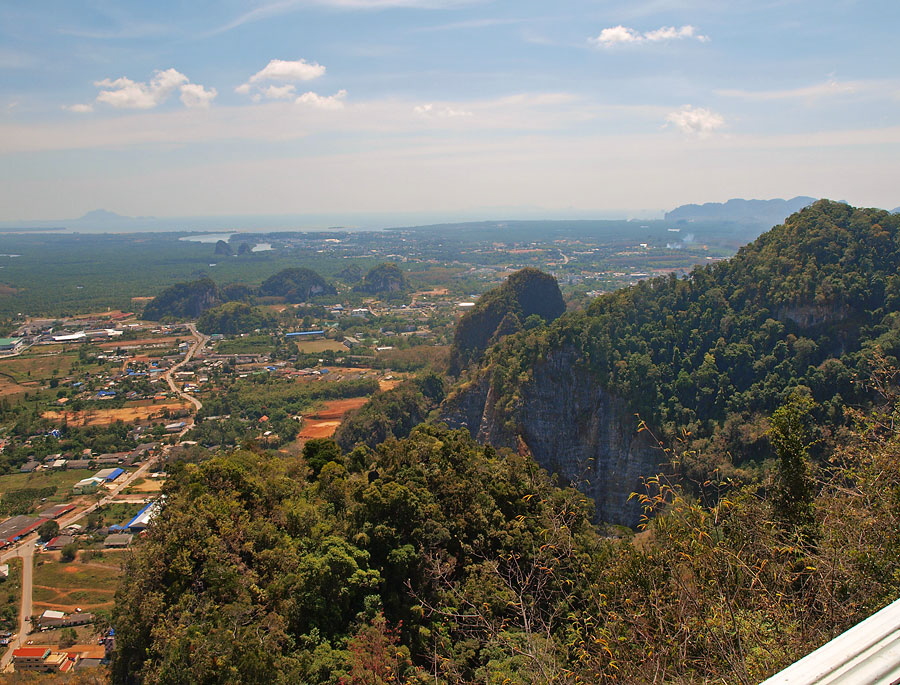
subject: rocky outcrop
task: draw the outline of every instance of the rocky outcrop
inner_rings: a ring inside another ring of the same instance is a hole
[[[638,433],[637,418],[628,411],[625,402],[603,389],[588,369],[578,363],[575,353],[569,350],[558,350],[533,369],[533,376],[521,389],[521,398],[513,409],[505,409],[486,372],[459,389],[441,405],[441,420],[453,427],[466,427],[477,440],[494,446],[528,450],[540,465],[595,500],[597,520],[631,526],[639,522],[641,511],[636,499],[629,500],[630,493],[641,490],[641,477],[656,474],[662,454],[646,432]]]
[[[371,295],[387,295],[403,293],[408,287],[408,282],[402,270],[395,263],[384,263],[374,267],[363,277],[362,282],[354,287],[353,291]]]
[[[849,307],[833,305],[806,305],[793,304],[782,306],[775,310],[776,317],[781,320],[788,320],[803,328],[810,328],[821,325],[839,322],[847,318],[852,313]]]
[[[479,299],[474,308],[459,320],[451,347],[449,370],[452,375],[457,375],[467,366],[480,361],[486,349],[504,337],[522,329],[524,324],[530,324],[529,317],[537,317],[537,323],[550,323],[562,315],[567,309],[555,277],[533,268],[524,268],[512,274],[502,285],[489,291]]]
[[[264,296],[283,297],[287,302],[294,303],[305,302],[316,296],[326,294],[335,294],[336,290],[330,285],[317,273],[307,268],[288,268],[277,273],[264,281],[259,288],[259,293]]]

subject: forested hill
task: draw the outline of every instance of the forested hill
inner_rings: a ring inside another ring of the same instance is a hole
[[[556,279],[534,268],[525,268],[513,274],[500,286],[490,291],[480,298],[473,309],[462,317],[457,325],[451,350],[450,366],[453,373],[458,373],[465,365],[480,360],[486,348],[506,335],[552,321],[565,312],[565,304]]]
[[[845,405],[864,402],[866,390],[856,379],[866,374],[875,356],[882,353],[894,364],[900,354],[900,217],[881,210],[853,208],[844,204],[821,201],[793,215],[727,261],[695,270],[688,279],[658,278],[597,298],[585,312],[563,316],[553,325],[512,336],[491,350],[463,387],[446,400],[442,415],[453,425],[465,425],[483,440],[512,446],[524,440],[540,463],[574,478],[592,463],[594,479],[619,476],[622,468],[644,461],[642,468],[653,470],[653,454],[630,438],[637,426],[636,413],[669,438],[688,432],[699,447],[715,444],[717,455],[730,451],[735,460],[767,456],[762,417],[772,412],[797,387],[810,394],[819,405],[818,418],[834,423],[841,422]],[[604,499],[627,496],[635,484],[619,483],[620,492],[595,492],[601,513],[625,519],[632,516],[615,505],[604,511]],[[563,403],[568,409],[557,416],[550,404]]]
[[[223,299],[222,294],[216,284],[210,278],[206,277],[195,281],[176,284],[167,288],[148,303],[142,315],[145,320],[156,321],[168,318],[177,319],[194,318],[198,317],[205,311],[222,303]]]
[[[237,283],[219,287],[208,276],[192,282],[176,284],[167,288],[147,304],[142,316],[147,320],[180,320],[199,317],[206,311],[226,303],[251,300],[258,295],[266,297],[279,297],[290,303],[304,302],[318,295],[333,294],[337,291],[316,272],[306,268],[289,268],[280,271],[267,279],[257,288]],[[218,332],[236,332],[228,327]],[[232,308],[229,313],[238,311]]]

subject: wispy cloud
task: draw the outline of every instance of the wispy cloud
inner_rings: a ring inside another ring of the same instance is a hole
[[[68,111],[75,113],[89,113],[94,111],[93,105],[89,104],[74,104],[70,105],[64,105],[62,108],[63,110]]]
[[[855,94],[875,90],[890,90],[890,83],[875,81],[850,81],[840,82],[832,79],[822,83],[798,88],[790,89],[759,91],[751,91],[739,89],[723,89],[715,91],[717,95],[738,98],[753,101],[765,101],[799,99],[813,99]],[[895,90],[898,84],[893,84]]]
[[[710,41],[708,37],[699,33],[695,27],[690,25],[685,25],[677,28],[673,26],[663,27],[642,33],[632,28],[619,25],[603,29],[598,36],[589,39],[590,43],[598,47],[609,48],[617,45],[628,44],[656,43],[684,39],[693,39],[702,42]]]
[[[297,98],[295,103],[301,105],[306,105],[320,109],[332,110],[337,109],[342,109],[344,106],[344,100],[348,92],[342,89],[333,95],[329,96],[323,96],[311,91],[304,93]]]
[[[490,28],[498,26],[502,26],[515,25],[533,21],[535,19],[513,18],[509,19],[491,18],[485,18],[481,19],[477,19],[454,22],[430,26],[425,26],[414,29],[415,33],[430,32],[435,32],[461,30],[474,30]]]
[[[436,106],[432,103],[420,105],[413,107],[414,113],[420,116],[446,118],[469,117],[474,116],[471,111],[444,106]]]
[[[704,108],[697,108],[687,105],[680,109],[669,113],[666,118],[667,123],[672,124],[683,132],[691,135],[704,136],[712,133],[725,126],[725,120],[720,114]]]
[[[263,5],[245,13],[211,31],[209,35],[214,35],[230,31],[243,25],[289,13],[308,6],[315,5],[352,10],[378,10],[398,8],[421,9],[446,9],[465,6],[479,3],[485,0],[282,0]]]

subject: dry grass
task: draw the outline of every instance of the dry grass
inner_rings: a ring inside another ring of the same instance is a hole
[[[93,426],[102,425],[109,425],[118,420],[128,423],[156,418],[162,418],[164,410],[175,412],[189,409],[187,404],[173,401],[159,404],[146,404],[107,409],[93,409],[81,411],[47,411],[42,414],[43,418],[61,422],[65,421],[72,425],[80,426],[85,425]]]

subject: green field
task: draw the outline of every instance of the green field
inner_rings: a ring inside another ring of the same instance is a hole
[[[26,383],[30,381],[41,381],[55,377],[61,377],[69,374],[73,365],[78,359],[77,353],[72,351],[65,351],[60,347],[55,348],[41,347],[39,353],[31,352],[18,356],[4,359],[0,359],[0,372],[10,377],[18,383]]]
[[[9,560],[9,577],[4,580],[0,581],[0,629],[16,632],[18,623],[17,619],[21,594],[21,578],[22,560],[17,557]]]
[[[115,502],[94,511],[100,515],[100,526],[122,525],[129,522],[146,504],[142,503],[120,502]]]
[[[100,469],[76,469],[72,470],[43,470],[30,473],[19,473],[0,476],[0,497],[3,493],[29,488],[58,487],[58,493],[63,490],[68,496],[73,485],[83,479],[93,476]]]

